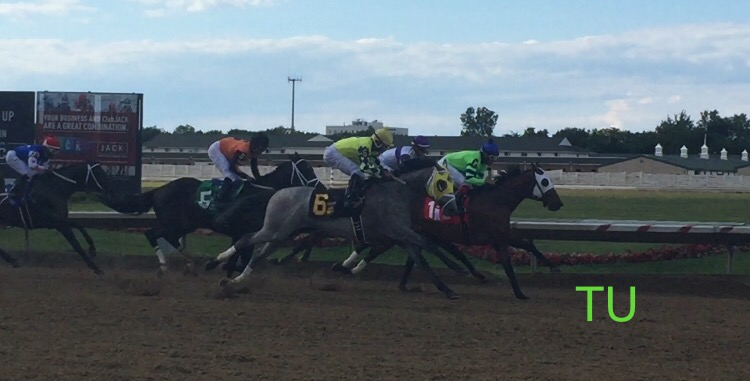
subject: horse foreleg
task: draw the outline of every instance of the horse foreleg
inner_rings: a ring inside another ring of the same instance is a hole
[[[7,262],[13,267],[16,268],[20,267],[18,260],[13,257],[5,251],[2,249],[0,249],[0,257],[4,259]]]
[[[411,244],[407,246],[408,248],[410,257],[422,268],[427,271],[432,281],[439,291],[443,292],[448,299],[457,299],[458,297],[442,280],[434,271],[424,257],[420,252],[421,250],[419,246]],[[437,251],[437,248],[431,249],[431,252]],[[408,274],[405,272],[405,278],[408,278]]]
[[[89,247],[88,252],[91,257],[96,257],[97,251],[93,239],[89,234],[85,228],[79,224],[71,221],[71,226],[79,231],[82,235],[87,243]]]
[[[510,246],[512,246],[524,250],[533,254],[543,265],[548,267],[552,273],[561,273],[560,269],[555,265],[534,245],[533,241],[521,239],[515,239],[511,241]]]
[[[75,236],[71,227],[67,225],[56,228],[65,238],[69,243],[74,250],[78,253],[90,269],[91,268],[98,275],[104,275],[104,273],[88,255],[83,249]]]
[[[230,279],[235,271],[241,272],[247,265],[250,261],[254,250],[254,246],[250,246],[249,248],[235,253],[230,258],[223,268],[226,270],[226,277]],[[237,265],[239,259],[241,265]]]
[[[264,260],[266,258],[274,252],[280,246],[280,242],[276,241],[269,241],[262,247],[260,252],[257,256],[253,255],[249,262],[241,274],[235,278],[230,280],[229,283],[236,284],[242,283],[244,281],[249,277],[254,268],[254,264],[258,261]],[[224,285],[227,283],[224,279],[221,284]]]
[[[524,300],[530,299],[524,295],[520,288],[514,269],[511,262],[511,258],[508,252],[508,245],[496,243],[492,245],[496,251],[507,276],[511,283],[512,289],[516,298]]]
[[[271,260],[268,261],[278,265],[283,265],[289,262],[293,258],[301,251],[306,250],[304,255],[306,261],[309,256],[313,246],[312,240],[308,237],[302,239],[298,241],[299,243],[293,247],[292,251],[288,254],[279,259]]]
[[[404,272],[402,276],[401,280],[399,284],[399,290],[404,291],[412,291],[407,287],[408,280],[412,271],[414,267],[415,263],[414,259],[410,256],[408,256],[404,268]]]
[[[480,282],[484,283],[488,280],[484,275],[477,271],[476,269],[465,254],[459,250],[456,246],[451,243],[446,243],[444,244],[440,244],[440,247],[449,252],[452,256],[460,261],[469,271],[474,277],[480,280]]]
[[[334,263],[331,268],[333,271],[345,273],[353,273],[352,268],[354,268],[356,263],[359,258],[360,253],[372,245],[366,244],[358,244],[348,258],[341,263]],[[356,271],[357,273],[362,270],[366,266],[369,261],[364,260],[357,264]],[[372,256],[373,251],[377,251],[374,246],[370,251],[370,256]],[[381,253],[377,253],[373,258],[378,256]]]

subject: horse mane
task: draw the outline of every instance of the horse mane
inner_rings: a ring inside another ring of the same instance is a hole
[[[519,175],[523,172],[520,165],[516,164],[508,167],[505,171],[501,172],[497,175],[494,178],[496,184],[504,183],[506,181],[514,177]]]

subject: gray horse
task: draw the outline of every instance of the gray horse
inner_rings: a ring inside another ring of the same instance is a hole
[[[367,242],[393,242],[407,250],[409,257],[427,271],[436,287],[449,298],[454,299],[458,296],[438,277],[421,254],[419,248],[437,255],[441,254],[436,245],[411,229],[410,205],[427,196],[426,186],[435,168],[441,169],[433,160],[411,160],[411,166],[401,173],[397,181],[389,181],[379,182],[371,185],[360,213],[363,229]],[[260,243],[265,243],[258,255],[254,255],[242,273],[232,280],[222,280],[222,285],[229,283],[240,283],[250,275],[256,262],[265,258],[273,253],[279,245],[293,235],[303,232],[314,232],[323,236],[343,238],[357,240],[353,227],[353,221],[349,216],[341,217],[334,216],[323,218],[309,216],[310,204],[314,190],[308,187],[295,187],[279,190],[273,195],[268,204],[263,227],[259,232],[246,234],[231,247],[206,263],[206,270],[211,269],[228,260],[234,253]]]

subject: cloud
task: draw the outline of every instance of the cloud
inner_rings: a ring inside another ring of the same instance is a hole
[[[242,104],[216,100],[216,94],[241,93],[247,104],[258,105],[251,116],[245,115],[247,122],[272,123],[268,127],[289,123],[286,76],[299,73],[305,80],[299,85],[296,124],[349,121],[355,118],[378,119],[395,126],[433,128],[442,133],[458,130],[458,116],[469,106],[486,106],[500,114],[498,130],[519,131],[528,126],[553,131],[562,127],[601,128],[614,125],[619,128],[637,130],[652,129],[664,116],[686,110],[695,114],[706,108],[717,109],[724,115],[750,111],[742,110],[750,82],[750,25],[716,24],[642,30],[616,35],[591,36],[549,42],[409,43],[385,36],[345,40],[316,35],[275,38],[225,38],[104,41],[45,39],[0,39],[0,87],[15,88],[27,83],[52,83],[61,86],[90,86],[103,83],[149,93],[147,100],[168,108],[167,98],[189,93],[222,110],[204,117],[229,126]],[[257,2],[173,1],[145,0],[150,6],[188,11],[191,4],[200,2],[200,7],[254,6]],[[264,106],[272,95],[276,109]]]
[[[80,0],[48,0],[44,1],[31,2],[29,1],[0,3],[0,15],[4,15],[13,18],[20,18],[34,15],[63,16],[76,12],[85,11],[93,11],[95,8],[82,4]]]
[[[149,7],[145,12],[147,16],[154,17],[159,17],[164,16],[170,13],[183,11],[188,12],[202,12],[210,9],[224,7],[231,7],[238,8],[253,7],[272,6],[279,2],[279,0],[136,0]]]

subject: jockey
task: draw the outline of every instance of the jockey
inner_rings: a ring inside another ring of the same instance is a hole
[[[25,198],[28,192],[28,188],[27,183],[30,183],[34,175],[45,172],[49,167],[49,162],[60,150],[60,144],[57,138],[53,137],[46,137],[42,144],[26,145],[20,146],[6,153],[6,161],[9,167],[13,169],[21,175],[16,181],[9,195],[14,199]]]
[[[389,149],[381,154],[379,158],[383,168],[387,171],[392,173],[400,169],[401,165],[408,160],[425,156],[428,152],[430,145],[428,139],[422,135],[418,135],[412,139],[411,144],[407,146],[398,147]]]
[[[211,144],[208,149],[208,156],[214,164],[221,172],[224,178],[219,194],[215,200],[219,202],[227,202],[231,192],[237,182],[250,177],[239,169],[240,164],[246,163],[249,159],[252,172],[255,178],[260,177],[260,173],[258,169],[257,158],[268,148],[269,140],[266,135],[261,132],[254,135],[250,141],[237,139],[233,137],[227,137],[219,140]]]
[[[367,175],[379,177],[384,170],[377,156],[393,145],[393,137],[391,132],[385,128],[377,129],[374,134],[368,137],[352,137],[342,139],[327,147],[323,156],[324,162],[333,169],[337,169],[350,176],[346,192],[347,199],[345,205],[350,207],[360,199],[359,193]]]
[[[455,152],[445,155],[439,162],[440,165],[445,167],[449,170],[452,179],[457,188],[456,197],[457,206],[462,213],[463,211],[463,199],[472,188],[482,186],[486,183],[485,176],[487,169],[499,155],[499,147],[490,139],[478,150],[472,150]]]

